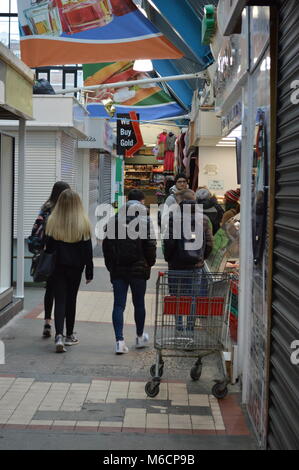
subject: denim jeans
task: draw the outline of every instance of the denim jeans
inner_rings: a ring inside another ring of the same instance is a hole
[[[194,329],[196,310],[196,297],[203,297],[207,296],[208,283],[205,275],[205,271],[202,267],[197,269],[181,271],[170,270],[168,275],[169,291],[171,295],[179,297],[192,297],[190,314],[187,317],[187,330],[192,330]],[[183,315],[176,315],[175,322],[176,320],[176,328],[179,332],[183,330]]]
[[[126,280],[120,279],[114,280],[112,281],[114,294],[114,303],[112,316],[113,325],[115,333],[116,341],[124,340],[123,333],[123,314],[125,309],[128,290],[129,286],[131,288],[133,304],[134,306],[134,318],[136,326],[136,330],[137,336],[142,336],[144,328],[145,318],[146,312],[145,307],[146,280],[143,279],[131,278]]]

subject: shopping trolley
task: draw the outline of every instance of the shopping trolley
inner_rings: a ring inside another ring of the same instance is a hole
[[[229,290],[231,275],[227,273],[207,273],[201,270],[189,270],[187,271],[168,271],[159,273],[156,288],[156,301],[154,339],[154,346],[156,350],[156,363],[151,366],[150,371],[152,378],[145,386],[146,394],[150,397],[155,397],[159,392],[159,388],[164,367],[163,355],[169,357],[198,357],[189,374],[193,380],[197,380],[201,377],[203,357],[215,353],[220,353],[224,348],[229,326],[228,321]],[[217,398],[224,398],[227,393],[227,386],[229,382],[226,370],[224,370],[223,379],[216,382],[212,389],[212,394]]]

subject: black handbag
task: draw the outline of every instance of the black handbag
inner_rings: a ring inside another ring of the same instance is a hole
[[[40,253],[35,254],[32,258],[32,261],[30,271],[30,275],[33,277],[36,271],[38,264],[40,256]]]
[[[40,254],[38,260],[36,268],[34,273],[33,274],[33,278],[34,282],[42,282],[47,281],[49,277],[53,274],[55,268],[56,260],[56,252],[48,253],[47,252],[43,250]]]

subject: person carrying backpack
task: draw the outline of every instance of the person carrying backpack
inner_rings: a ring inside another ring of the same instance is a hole
[[[47,220],[54,208],[61,193],[66,189],[70,189],[69,184],[63,181],[57,181],[53,186],[50,196],[46,202],[42,206],[38,216],[33,226],[31,234],[27,241],[29,251],[35,255],[36,259],[44,247],[45,243],[45,229]],[[44,325],[42,334],[45,339],[51,337],[51,316],[54,300],[53,283],[51,277],[46,284],[46,289],[44,297]]]
[[[114,294],[114,302],[112,318],[116,342],[115,350],[116,354],[122,354],[130,352],[124,341],[123,330],[123,315],[126,305],[128,287],[131,289],[134,308],[134,316],[136,327],[136,348],[144,348],[148,343],[149,339],[148,334],[144,332],[144,326],[146,313],[145,304],[146,282],[150,277],[151,267],[156,263],[156,240],[153,233],[151,220],[148,216],[144,203],[145,197],[142,191],[135,189],[129,192],[127,204],[122,207],[117,214],[110,219],[105,229],[105,236],[102,247],[106,267],[109,271]]]
[[[168,262],[169,276],[169,289],[171,295],[189,295],[193,296],[197,295],[206,296],[206,287],[204,277],[204,260],[208,257],[212,250],[213,246],[213,236],[209,220],[207,216],[200,212],[200,206],[196,203],[194,191],[186,190],[180,192],[177,196],[177,202],[178,204],[177,213],[170,214],[169,223],[164,240],[164,258]],[[183,318],[179,314],[176,318],[176,327],[178,331],[183,331]],[[187,330],[193,330],[194,326],[194,314],[188,318]],[[184,209],[189,216],[188,221],[184,220]],[[184,277],[184,271],[192,275]],[[190,233],[185,227],[189,224]]]

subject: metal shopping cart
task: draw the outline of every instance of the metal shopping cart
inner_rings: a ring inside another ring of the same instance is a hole
[[[162,352],[168,357],[198,357],[191,369],[190,375],[193,380],[199,380],[202,370],[202,358],[213,353],[220,353],[223,349],[228,333],[229,323],[228,311],[230,292],[229,288],[231,276],[229,273],[207,273],[200,270],[189,271],[168,271],[159,273],[156,288],[156,306],[155,317],[154,346],[156,350],[156,363],[151,366],[150,371],[152,378],[145,386],[146,394],[150,397],[155,397],[159,392],[159,388],[164,367]],[[217,380],[212,389],[213,394],[217,399],[226,397],[229,380],[225,369],[223,380]]]

